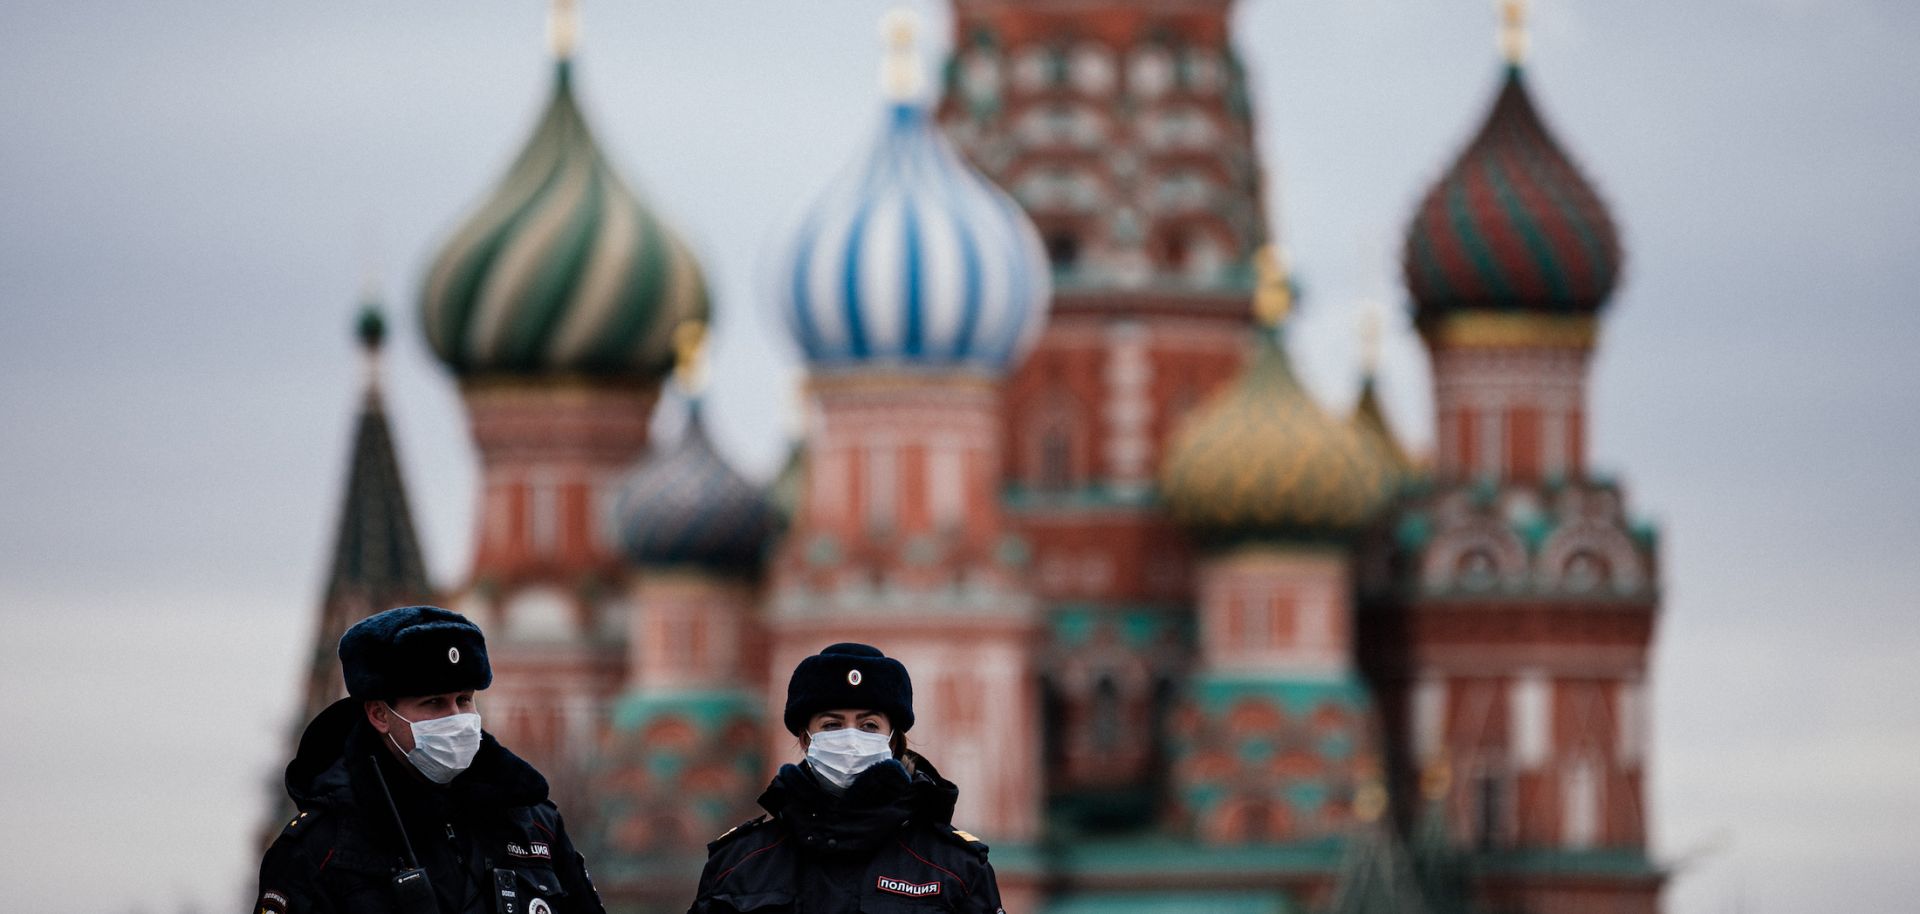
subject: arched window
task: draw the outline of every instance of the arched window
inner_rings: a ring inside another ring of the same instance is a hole
[[[1478,591],[1491,590],[1497,579],[1497,565],[1491,553],[1481,549],[1474,549],[1461,556],[1456,572],[1458,583],[1465,589]]]
[[[1073,482],[1071,446],[1071,431],[1061,423],[1049,427],[1044,434],[1041,444],[1041,461],[1038,488],[1048,491],[1064,491],[1072,488]]]
[[[1472,830],[1475,846],[1483,850],[1491,850],[1504,844],[1504,825],[1508,814],[1505,778],[1492,771],[1483,771],[1474,778],[1472,794]]]
[[[1562,579],[1567,590],[1576,593],[1590,593],[1611,576],[1607,561],[1592,551],[1582,550],[1569,557],[1564,567]]]
[[[1163,95],[1172,85],[1175,79],[1175,63],[1171,54],[1163,47],[1150,45],[1134,51],[1128,65],[1127,77],[1130,91],[1137,96],[1150,99]]]
[[[536,555],[545,557],[554,555],[557,551],[560,538],[560,495],[558,479],[550,472],[536,471],[529,480],[528,538],[530,550]]]
[[[1077,89],[1088,94],[1105,94],[1111,91],[1116,80],[1116,67],[1112,53],[1103,46],[1093,42],[1083,42],[1073,50],[1069,66],[1070,79]]]
[[[1076,266],[1080,255],[1080,243],[1077,236],[1068,231],[1058,231],[1047,234],[1045,244],[1050,263],[1055,270],[1068,270]]]
[[[1111,673],[1102,673],[1097,681],[1093,692],[1090,719],[1090,742],[1095,752],[1109,753],[1119,749],[1125,728],[1124,712],[1117,683]]]
[[[1189,251],[1186,236],[1171,233],[1165,233],[1160,235],[1156,245],[1158,258],[1164,267],[1171,270],[1182,270],[1186,264]]]
[[[1077,443],[1080,436],[1079,423],[1072,405],[1064,400],[1041,408],[1027,426],[1028,441],[1025,447],[1024,476],[1027,484],[1033,491],[1058,493],[1072,491],[1082,484],[1082,473],[1077,458]]]

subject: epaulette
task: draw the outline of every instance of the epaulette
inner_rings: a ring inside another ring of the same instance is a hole
[[[316,814],[310,811],[301,811],[288,821],[280,835],[280,839],[296,839],[304,836],[306,832],[310,831],[318,818]]]
[[[762,826],[772,820],[771,816],[763,814],[734,827],[709,842],[707,846],[710,852],[725,844]]]
[[[989,846],[974,835],[966,831],[956,828],[950,824],[944,824],[938,831],[941,835],[966,847],[984,859],[988,856]]]

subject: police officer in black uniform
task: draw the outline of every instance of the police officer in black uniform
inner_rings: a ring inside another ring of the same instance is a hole
[[[762,914],[943,910],[981,914],[1001,913],[999,892],[986,845],[950,823],[958,791],[926,759],[905,748],[904,734],[914,723],[911,683],[905,666],[869,645],[839,642],[802,661],[790,679],[783,722],[807,750],[804,762],[783,766],[758,802],[769,813],[734,829],[709,845],[709,858],[689,914],[750,911]]]
[[[604,914],[599,898],[568,836],[541,774],[481,730],[473,695],[493,680],[481,630],[459,614],[426,605],[388,610],[357,623],[340,639],[339,652],[349,697],[328,707],[308,726],[286,774],[286,787],[300,811],[273,843],[262,862],[257,912],[266,914]]]

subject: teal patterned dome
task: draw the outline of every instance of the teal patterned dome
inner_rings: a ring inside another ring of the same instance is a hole
[[[494,192],[469,215],[436,257],[425,284],[421,309],[427,338],[437,356],[461,377],[568,375],[655,381],[667,375],[673,363],[672,331],[682,320],[705,320],[709,309],[705,283],[688,249],[615,172],[595,142],[573,96],[569,60],[557,62],[554,91],[534,133]]]

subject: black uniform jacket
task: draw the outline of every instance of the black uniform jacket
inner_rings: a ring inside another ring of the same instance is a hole
[[[262,862],[257,910],[277,914],[415,914],[399,902],[393,878],[408,867],[398,825],[374,774],[377,765],[392,796],[418,864],[430,879],[440,914],[602,914],[603,907],[551,801],[544,777],[486,733],[470,767],[445,787],[424,782],[380,743],[381,737],[365,720],[361,700],[345,699],[322,712],[308,727],[286,775],[287,790],[300,811],[273,843]]]
[[[996,914],[1001,908],[996,878],[987,858],[987,846],[950,824],[958,789],[917,756],[912,777],[899,762],[887,761],[862,773],[841,796],[829,791],[805,766],[785,765],[758,802],[771,814],[742,825],[709,845],[709,857],[690,914],[730,912],[829,914],[848,912],[923,914],[943,911]]]

